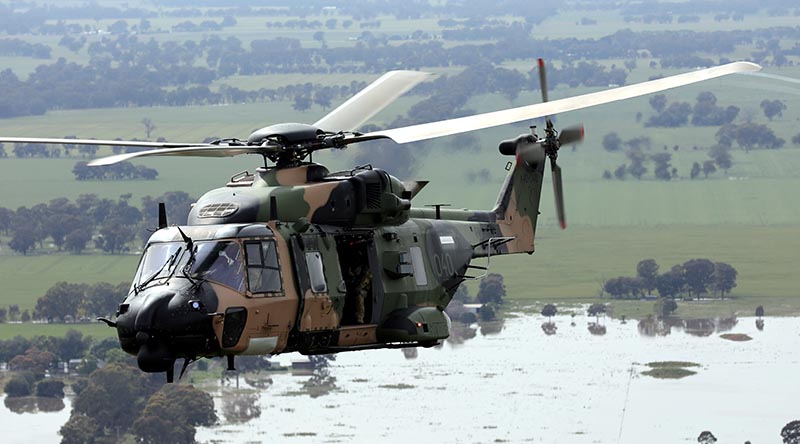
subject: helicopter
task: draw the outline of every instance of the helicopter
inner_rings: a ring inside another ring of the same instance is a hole
[[[189,364],[202,358],[226,357],[228,370],[235,370],[236,355],[272,355],[290,352],[317,354],[388,348],[431,347],[449,336],[451,322],[444,310],[458,287],[465,279],[485,277],[491,256],[533,252],[545,166],[549,162],[555,197],[556,215],[562,229],[566,228],[561,168],[557,163],[558,148],[584,139],[583,126],[555,130],[550,116],[652,93],[736,73],[759,71],[759,64],[737,62],[549,102],[544,61],[537,61],[543,103],[418,125],[361,133],[358,127],[430,75],[424,72],[390,71],[313,124],[279,123],[256,130],[245,140],[233,138],[204,143],[182,143],[109,140],[0,137],[0,142],[104,145],[148,148],[91,161],[93,167],[145,156],[225,157],[251,153],[263,156],[264,166],[233,176],[225,186],[206,192],[192,207],[185,225],[169,225],[164,204],[159,205],[158,228],[147,242],[128,293],[113,319],[98,319],[116,329],[122,350],[136,356],[141,371],[166,373],[167,382],[173,382],[176,362],[182,358],[181,378]],[[510,157],[508,173],[493,209],[481,210],[413,207],[412,200],[428,182],[400,180],[383,170],[366,166],[335,173],[309,159],[316,150],[340,149],[368,140],[387,139],[402,144],[445,136],[544,117],[544,135],[532,132],[499,142],[499,154]],[[487,258],[486,267],[471,264],[477,258]]]

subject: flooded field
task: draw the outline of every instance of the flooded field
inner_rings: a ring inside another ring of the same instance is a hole
[[[224,387],[212,389],[223,424],[198,431],[198,441],[219,443],[316,442],[407,442],[436,440],[464,443],[507,442],[571,442],[584,443],[695,442],[701,431],[710,429],[721,442],[780,442],[780,428],[800,416],[796,401],[800,395],[796,377],[800,363],[800,321],[795,318],[767,319],[761,331],[753,318],[742,318],[734,325],[722,325],[724,331],[752,336],[748,342],[720,338],[721,331],[699,331],[695,324],[691,334],[674,326],[666,336],[644,336],[636,322],[605,321],[605,335],[590,334],[588,320],[580,318],[573,327],[569,317],[556,317],[557,334],[547,335],[542,330],[543,317],[509,318],[499,334],[483,335],[477,330],[475,337],[460,344],[447,343],[440,349],[421,349],[416,359],[407,359],[400,350],[342,353],[331,364],[327,381],[310,381],[310,376],[294,376],[285,373],[268,375],[272,383],[250,381],[267,388],[246,390]],[[651,368],[644,364],[658,361],[683,361],[699,364],[690,368],[695,374],[679,379],[658,379],[640,374]]]
[[[503,325],[457,329],[460,340],[449,341],[440,348],[418,350],[417,354],[391,350],[339,354],[322,375],[296,375],[286,372],[241,376],[240,385],[211,383],[206,387],[214,396],[221,425],[198,430],[198,442],[242,444],[281,442],[300,443],[441,441],[463,443],[508,442],[634,443],[645,442],[695,443],[701,431],[710,429],[720,442],[780,442],[780,430],[787,422],[800,418],[796,400],[800,398],[800,386],[796,382],[800,359],[800,318],[768,318],[759,330],[755,318],[740,318],[736,324],[713,322],[643,325],[600,319],[603,329],[589,326],[596,319],[586,318],[555,317],[554,325],[543,326],[545,319],[536,315],[508,318]],[[69,417],[70,402],[59,405],[3,398],[0,414],[4,443],[59,443],[58,430]],[[642,374],[655,369],[654,374],[668,378],[676,368],[681,379],[662,379]],[[297,356],[287,355],[279,360],[287,364]]]

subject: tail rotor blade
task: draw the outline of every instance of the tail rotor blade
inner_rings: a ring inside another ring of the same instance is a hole
[[[542,102],[544,103],[548,102],[548,89],[546,73],[544,59],[540,58],[538,60],[538,69],[540,85],[540,88],[542,96]],[[550,115],[545,116],[546,126],[550,130],[553,126]]]
[[[545,66],[544,59],[540,58],[538,60],[538,70],[540,83],[540,87],[542,95],[543,102],[548,102],[548,91]]]
[[[551,157],[550,159],[552,176],[554,193],[554,197],[559,224],[562,230],[566,228],[566,224],[564,204],[563,186],[562,181],[561,168],[557,164],[555,160]]]
[[[559,138],[558,138],[560,146],[567,145],[575,143],[580,142],[584,139],[584,129],[583,125],[577,125],[579,126],[574,126],[563,129],[559,134]]]

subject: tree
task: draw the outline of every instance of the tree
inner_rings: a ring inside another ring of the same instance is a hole
[[[301,112],[305,112],[311,108],[312,101],[310,97],[306,95],[296,95],[294,98],[293,109]]]
[[[796,420],[788,423],[784,426],[780,433],[784,444],[800,444],[800,420]]]
[[[38,377],[44,377],[45,371],[53,366],[56,361],[56,356],[52,353],[48,351],[42,351],[34,347],[32,347],[23,354],[13,357],[8,363],[9,369],[17,371],[28,371]]]
[[[645,126],[650,127],[677,127],[686,125],[692,112],[692,108],[690,104],[686,102],[673,102],[664,111],[654,116],[651,116],[646,123]]]
[[[648,292],[652,292],[656,287],[656,280],[658,277],[659,266],[654,259],[646,259],[639,262],[636,267],[637,276],[643,280],[645,288]]]
[[[480,283],[477,295],[477,300],[483,304],[493,303],[498,305],[502,305],[503,299],[506,295],[506,290],[504,284],[503,275],[496,273],[489,273]]]
[[[721,262],[716,262],[714,265],[714,269],[712,277],[712,288],[724,299],[726,293],[730,293],[731,290],[736,287],[736,278],[738,274],[737,270],[729,264]]]
[[[64,382],[58,379],[50,378],[39,381],[36,385],[35,392],[38,397],[60,398],[64,398]]]
[[[660,315],[664,316],[668,316],[678,309],[678,306],[674,299],[665,299],[661,305],[661,311]]]
[[[764,99],[760,104],[764,114],[770,121],[775,117],[782,116],[782,112],[787,108],[784,102],[780,100],[772,100]]]
[[[18,227],[14,231],[12,238],[8,243],[8,246],[13,250],[27,256],[27,252],[34,248],[37,240],[35,228],[29,225],[16,226]]]
[[[800,133],[799,133],[795,135],[794,135],[791,140],[793,144],[798,145],[800,145]]]
[[[106,282],[100,282],[88,287],[80,310],[88,317],[104,316],[109,317],[115,313],[119,304],[127,293],[129,286],[127,284],[115,286]]]
[[[709,431],[705,431],[701,432],[697,439],[697,442],[701,444],[712,444],[717,442],[717,440],[715,436]]]
[[[713,262],[707,259],[691,259],[682,265],[684,272],[684,278],[690,294],[694,293],[695,297],[708,291],[708,287],[712,284],[714,271],[715,267]]]
[[[654,174],[656,178],[663,180],[671,180],[672,176],[671,167],[671,153],[658,153],[651,156],[651,157],[655,163]]]
[[[35,311],[37,318],[44,318],[50,320],[63,320],[66,315],[77,317],[79,308],[83,302],[84,297],[87,287],[85,284],[74,284],[61,281],[55,284],[45,294],[37,300]]]
[[[663,112],[667,104],[667,100],[665,94],[658,94],[650,97],[649,102],[650,106],[658,113]]]
[[[599,321],[599,316],[606,313],[607,309],[607,305],[600,303],[591,304],[586,313],[590,316],[595,316],[598,323]]]
[[[144,118],[143,118],[141,122],[145,129],[146,137],[148,139],[152,138],[151,137],[152,132],[156,129],[156,125],[154,124],[150,118],[146,117]]]
[[[98,435],[100,434],[100,427],[94,419],[85,415],[73,413],[65,424],[60,428],[59,433],[62,437],[61,444],[94,444]]]
[[[716,170],[715,162],[712,160],[708,160],[703,162],[703,169],[704,177],[707,178],[709,174],[713,174]]]
[[[145,408],[133,425],[134,434],[137,438],[137,442],[144,444],[158,444],[166,442],[178,444],[195,444],[196,426],[208,426],[216,423],[217,417],[214,408],[213,400],[210,395],[191,386],[174,384],[165,386],[150,397]]]
[[[627,173],[627,166],[624,164],[622,164],[616,168],[614,172],[614,177],[618,179],[619,180],[624,180]]]
[[[759,319],[760,318],[764,316],[764,307],[760,305],[756,308],[755,313],[755,317],[756,315]]]
[[[683,270],[681,266],[675,266],[669,271],[659,276],[656,280],[656,288],[661,298],[674,298],[684,290],[685,280],[683,274]]]
[[[698,162],[694,162],[690,173],[690,179],[694,179],[698,177],[702,170],[701,166]]]
[[[20,397],[29,396],[32,392],[32,379],[27,377],[21,373],[15,373],[8,381],[4,387],[4,391],[8,397],[12,398],[15,397]]]
[[[61,360],[66,361],[83,357],[91,344],[92,338],[89,336],[84,337],[82,332],[71,329],[65,333],[63,337],[53,337],[55,348]]]
[[[615,152],[621,150],[623,141],[616,132],[612,132],[605,135],[602,142],[604,149],[610,152]]]
[[[554,304],[550,303],[544,306],[541,312],[542,316],[546,317],[551,318],[556,315],[557,311],[557,307]]]
[[[67,234],[64,240],[64,247],[73,254],[81,254],[85,249],[87,243],[91,240],[92,234],[92,229],[88,226],[81,226]]]
[[[117,435],[127,432],[130,426],[143,410],[147,398],[152,392],[152,387],[138,369],[122,364],[110,364],[90,374],[88,385],[73,400],[73,415],[83,415],[95,420],[100,430],[108,430]]]
[[[722,145],[714,145],[709,151],[709,156],[719,168],[723,169],[727,174],[727,170],[731,168],[732,164],[732,157],[730,153],[730,148],[726,146]]]

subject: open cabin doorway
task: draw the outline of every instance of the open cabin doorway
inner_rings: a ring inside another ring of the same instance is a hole
[[[376,267],[377,257],[375,251],[375,246],[371,234],[360,233],[344,234],[335,236],[342,275],[346,289],[345,305],[343,311],[342,326],[370,324],[375,322],[373,317],[376,312],[376,298],[375,294],[378,287],[376,279],[381,279]]]

